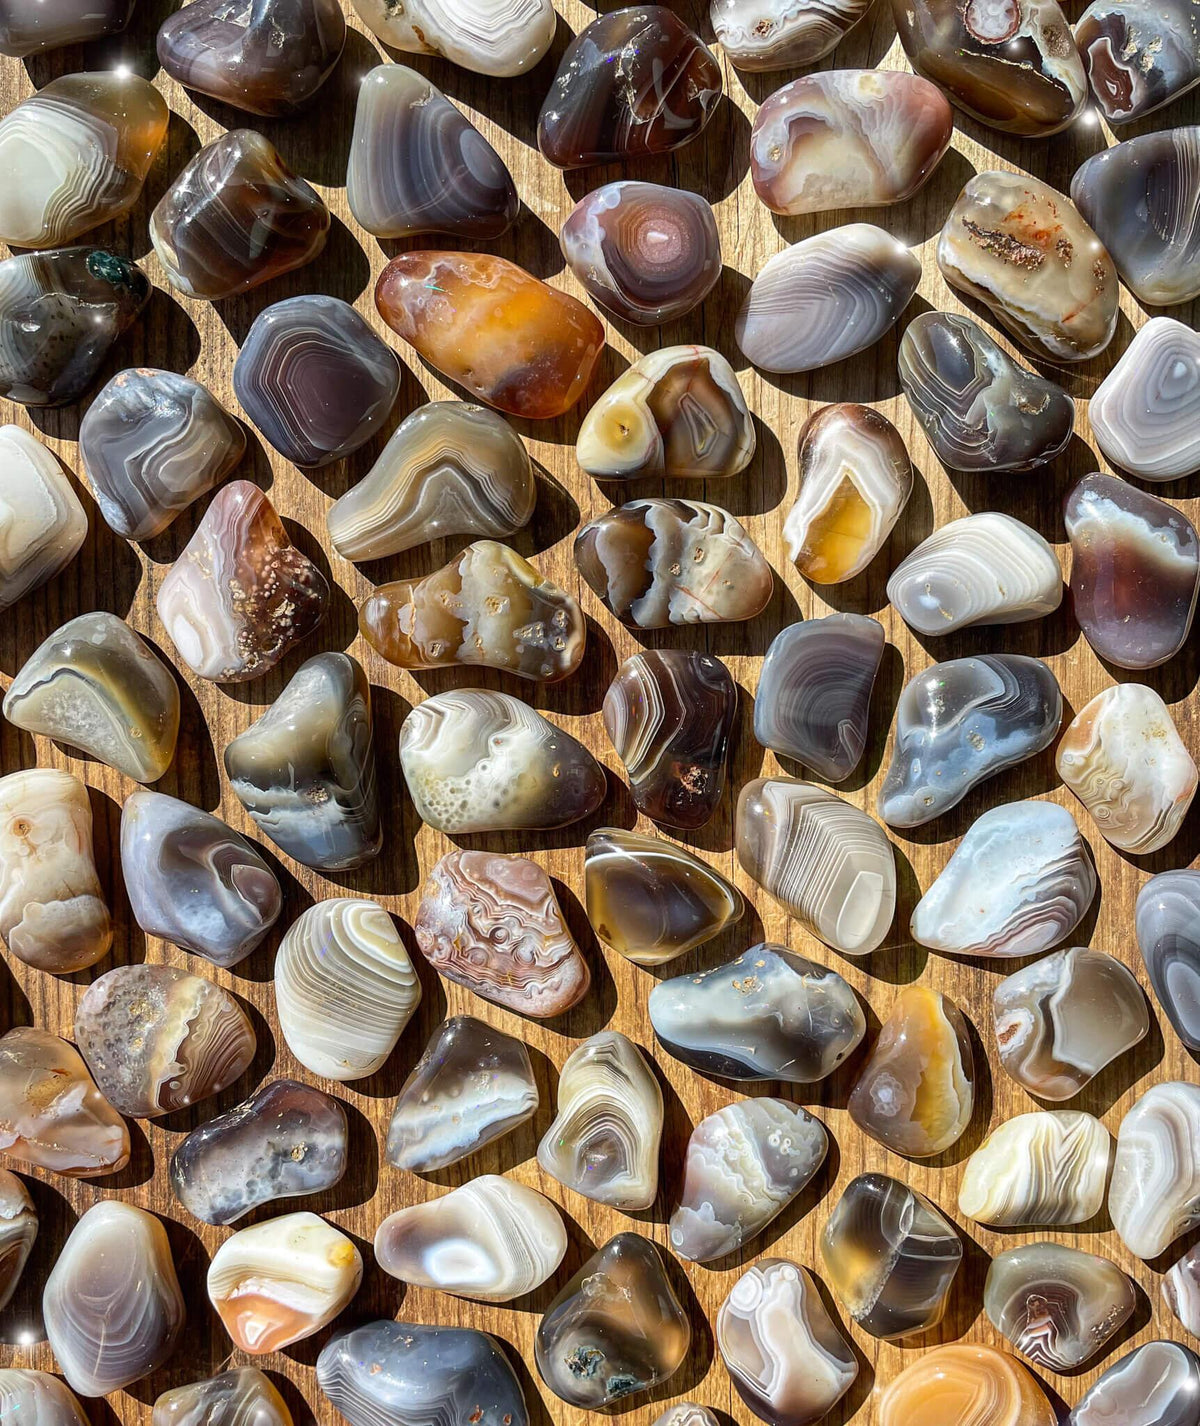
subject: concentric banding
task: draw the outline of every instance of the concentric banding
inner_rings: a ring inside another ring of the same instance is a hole
[[[1022,1114],[999,1125],[968,1159],[958,1198],[959,1212],[989,1227],[1020,1227],[1067,1225],[1088,1222],[1103,1206],[1113,1142],[1106,1128],[1094,1116],[1077,1110],[1055,1110]]]
[[[1200,471],[1200,336],[1185,324],[1166,317],[1153,317],[1139,329],[1118,362],[1092,394],[1087,413],[1100,451],[1115,465],[1149,480],[1170,480]]]
[[[1179,1081],[1154,1085],[1136,1101],[1120,1123],[1108,1203],[1113,1224],[1128,1250],[1146,1261],[1157,1257],[1200,1220],[1200,1086]]]

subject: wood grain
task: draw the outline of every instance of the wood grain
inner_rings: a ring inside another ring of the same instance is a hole
[[[661,1191],[653,1210],[630,1218],[575,1196],[540,1173],[533,1151],[553,1112],[558,1066],[581,1038],[609,1025],[654,1051],[645,1002],[655,976],[598,947],[581,908],[583,841],[592,824],[636,825],[636,812],[600,720],[600,702],[618,663],[643,645],[704,648],[726,660],[742,693],[729,793],[716,819],[688,844],[741,886],[751,908],[744,922],[667,972],[714,964],[765,938],[834,964],[864,997],[872,1035],[900,985],[919,979],[951,994],[972,1022],[979,1083],[976,1113],[964,1140],[936,1161],[911,1165],[863,1137],[844,1112],[854,1065],[804,1096],[837,1142],[819,1179],[745,1254],[712,1266],[670,1265],[695,1327],[691,1357],[664,1389],[617,1412],[633,1426],[648,1426],[668,1401],[688,1396],[739,1422],[752,1422],[715,1351],[711,1322],[743,1263],[763,1254],[791,1256],[820,1272],[817,1237],[842,1186],[862,1170],[879,1169],[912,1183],[953,1216],[964,1161],[993,1124],[1039,1106],[1000,1069],[991,1028],[990,993],[1006,967],[930,956],[907,936],[909,913],[975,816],[1004,800],[1043,795],[1077,811],[1100,870],[1101,893],[1075,938],[1122,957],[1149,989],[1133,935],[1133,899],[1151,872],[1190,864],[1200,849],[1200,816],[1194,810],[1176,841],[1156,856],[1131,860],[1108,846],[1056,777],[1051,751],[991,781],[949,814],[896,843],[900,893],[893,935],[867,962],[846,961],[811,940],[741,874],[732,851],[731,811],[738,787],[778,764],[753,741],[751,714],[759,665],[772,636],[788,622],[838,608],[876,615],[889,633],[862,769],[838,792],[873,813],[901,684],[932,661],[976,651],[1016,651],[1049,659],[1072,713],[1114,678],[1083,641],[1068,609],[1037,623],[921,641],[886,604],[886,575],[932,528],[968,511],[997,508],[1031,523],[1067,557],[1060,508],[1067,488],[1102,463],[1090,445],[1085,402],[1145,317],[1128,295],[1110,352],[1059,377],[1079,400],[1078,433],[1061,460],[1034,475],[948,476],[917,431],[897,384],[895,334],[860,356],[807,376],[774,378],[747,368],[733,341],[733,318],[752,276],[785,243],[863,216],[919,249],[925,275],[910,311],[962,308],[936,271],[933,240],[955,196],[975,169],[1024,168],[1065,191],[1079,161],[1112,139],[1095,123],[1047,141],[1014,141],[960,121],[952,149],[929,185],[907,205],[834,219],[776,220],[756,199],[747,176],[749,125],[756,106],[785,76],[738,75],[723,60],[728,98],[701,139],[673,158],[637,164],[631,173],[704,193],[716,205],[727,266],[704,307],[661,331],[611,325],[593,395],[641,353],[682,340],[714,344],[737,366],[759,425],[759,454],[747,473],[703,492],[741,517],[777,571],[776,597],[752,624],[636,635],[618,625],[579,580],[570,554],[573,531],[609,503],[573,460],[578,416],[520,427],[540,467],[537,513],[515,545],[584,602],[591,640],[583,669],[564,685],[532,694],[495,677],[400,674],[356,638],[354,603],[372,587],[366,575],[328,550],[324,517],[328,505],[366,472],[395,423],[426,398],[453,394],[405,348],[402,394],[385,435],[343,464],[306,476],[253,437],[245,472],[268,490],[298,544],[337,581],[332,611],[322,629],[268,678],[223,689],[180,672],[185,718],[177,759],[159,787],[253,831],[222,773],[222,749],[264,710],[304,658],[322,649],[352,649],[374,684],[377,742],[388,833],[383,855],[363,872],[328,880],[266,850],[286,888],[280,930],[315,900],[348,892],[377,898],[398,916],[424,982],[424,1003],[386,1067],[372,1079],[336,1088],[353,1121],[353,1168],[341,1185],[311,1204],[354,1237],[369,1263],[362,1292],[338,1325],[384,1316],[485,1327],[508,1343],[536,1426],[584,1420],[543,1388],[532,1365],[534,1330],[557,1285],[614,1232],[633,1227],[664,1245],[690,1127],[739,1094],[656,1053],[667,1108]],[[611,794],[597,821],[556,834],[472,839],[533,854],[551,875],[595,976],[587,1001],[553,1028],[525,1021],[436,978],[416,955],[409,927],[425,872],[451,843],[416,820],[399,772],[395,738],[408,707],[433,691],[475,681],[522,694],[588,744],[610,769]],[[257,123],[334,211],[332,240],[314,265],[217,307],[170,293],[147,241],[148,212],[199,144],[252,119],[157,79],[173,110],[168,141],[137,209],[98,237],[145,260],[157,289],[143,319],[104,372],[142,363],[193,373],[235,410],[230,367],[251,320],[267,303],[313,290],[345,297],[388,338],[372,307],[373,278],[402,244],[382,244],[357,229],[345,202],[344,177],[357,83],[385,53],[354,25],[340,69],[302,120]],[[224,1232],[192,1221],[169,1192],[166,1165],[182,1134],[268,1076],[301,1072],[276,1029],[271,978],[276,936],[231,974],[194,962],[252,1005],[261,1046],[250,1077],[199,1110],[133,1126],[134,1160],[115,1181],[94,1184],[30,1175],[43,1229],[19,1296],[0,1322],[0,1363],[53,1368],[38,1325],[38,1289],[78,1212],[111,1193],[164,1215],[190,1310],[186,1342],[163,1371],[90,1408],[94,1419],[143,1426],[160,1391],[221,1369],[232,1355],[203,1291],[207,1262]],[[480,1306],[397,1284],[374,1267],[368,1245],[383,1215],[483,1172],[504,1172],[545,1191],[568,1215],[569,1256],[551,1285],[509,1307]],[[839,398],[873,403],[901,428],[919,473],[914,494],[886,550],[860,579],[836,588],[810,588],[786,558],[781,525],[796,491],[796,434],[815,405]],[[472,1012],[530,1043],[543,1102],[534,1122],[454,1169],[421,1178],[388,1168],[379,1153],[394,1096],[437,1023],[453,1012]],[[573,202],[619,170],[560,175],[538,155],[535,117],[567,39],[596,13],[578,0],[562,0],[555,49],[533,73],[512,81],[483,79],[437,61],[392,55],[424,71],[472,116],[509,164],[526,207],[516,228],[492,249],[582,297],[558,250],[557,233]],[[75,563],[0,621],[0,681],[7,682],[43,637],[72,615],[101,608],[126,617],[180,668],[154,610],[156,586],[196,526],[196,509],[141,549],[109,532],[80,480],[92,534]],[[106,767],[0,726],[0,772],[44,764],[75,770],[92,788],[101,869],[118,925],[114,958],[79,976],[57,979],[8,959],[0,1000],[4,1024],[37,1023],[67,1036],[85,984],[112,964],[146,959],[189,964],[182,951],[142,936],[129,914],[116,853],[120,807],[133,785]],[[107,44],[0,64],[3,111],[58,74],[122,63],[155,77],[154,36],[167,0],[142,0],[129,33]],[[1112,1257],[1143,1289],[1132,1326],[1091,1372],[1044,1380],[1053,1401],[1070,1405],[1119,1351],[1156,1336],[1185,1338],[1159,1299],[1160,1270],[1131,1258],[1104,1215],[1059,1239]],[[1115,1131],[1125,1110],[1152,1082],[1196,1077],[1195,1064],[1156,1008],[1155,1029],[1075,1100]],[[981,1292],[991,1254],[1040,1234],[994,1233],[960,1220],[968,1250],[947,1320],[931,1339],[1003,1343],[982,1313]],[[872,1423],[874,1394],[930,1343],[882,1344],[851,1328],[862,1366],[857,1382],[828,1422]],[[298,1420],[337,1420],[316,1386],[314,1364],[329,1331],[263,1361]],[[825,66],[903,66],[886,0],[882,0]],[[1193,752],[1199,740],[1194,642],[1166,667],[1141,676],[1166,697]],[[79,409],[42,413],[0,402],[0,418],[37,429],[76,474]],[[377,582],[439,567],[454,549],[422,548],[369,569]],[[675,7],[708,33],[701,0],[676,0]],[[1197,517],[1183,482],[1162,492]],[[1163,125],[1194,118],[1186,102],[1166,112]]]

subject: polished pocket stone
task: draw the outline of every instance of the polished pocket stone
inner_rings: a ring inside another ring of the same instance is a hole
[[[1092,394],[1087,411],[1098,449],[1115,465],[1146,480],[1168,481],[1200,471],[1200,335],[1183,323],[1167,317],[1154,317],[1141,326],[1111,371]]]
[[[128,24],[133,12],[135,0],[62,0],[49,8],[42,0],[3,0],[0,4],[0,55],[20,58],[50,50],[100,39],[120,32]]]
[[[1188,92],[1200,81],[1200,25],[1188,0],[1095,0],[1085,9],[1075,25],[1075,37],[1088,73],[1092,94],[1110,124],[1119,125],[1139,119]]]
[[[867,13],[873,0],[742,0],[710,0],[709,13],[713,29],[725,55],[735,67],[751,72],[772,72],[809,64],[826,56]]]
[[[1182,1042],[1190,1050],[1200,1050],[1200,870],[1180,869],[1161,873],[1150,878],[1138,893],[1135,916],[1137,940],[1155,996]]]
[[[452,0],[406,0],[402,6],[391,0],[353,0],[360,19],[387,45],[404,52],[441,56],[459,66],[484,75],[506,78],[524,73],[538,63],[550,47],[556,32],[556,14],[551,0]]]
[[[0,426],[0,611],[5,610],[55,576],[73,560],[87,538],[89,525],[86,513],[56,456],[37,437],[14,424]]]

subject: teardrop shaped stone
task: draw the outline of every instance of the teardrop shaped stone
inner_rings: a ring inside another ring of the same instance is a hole
[[[512,225],[521,208],[514,182],[500,157],[470,121],[428,79],[402,64],[385,64],[370,70],[360,84],[347,171],[347,201],[357,221],[377,237],[396,238],[435,232],[478,241],[495,240]]]
[[[380,853],[383,836],[379,814],[369,683],[360,664],[346,653],[322,653],[304,663],[266,712],[251,727],[228,744],[223,758],[232,789],[258,826],[285,852],[307,866],[325,870],[343,870],[360,865]]]
[[[159,1368],[174,1351],[184,1327],[186,1311],[166,1233],[159,1218],[126,1202],[108,1199],[94,1204],[77,1220],[45,1285],[43,1314],[48,1342],[69,1385],[83,1396],[98,1397],[131,1384]]]

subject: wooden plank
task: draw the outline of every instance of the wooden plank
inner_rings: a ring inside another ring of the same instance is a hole
[[[634,1426],[648,1426],[668,1401],[689,1396],[740,1422],[751,1422],[716,1354],[711,1323],[742,1265],[763,1254],[791,1256],[819,1272],[818,1235],[840,1190],[856,1173],[877,1168],[907,1180],[953,1216],[964,1160],[993,1124],[1038,1105],[999,1068],[990,1021],[990,993],[1006,967],[930,956],[907,937],[908,914],[976,815],[1005,800],[1042,795],[1078,811],[1099,868],[1103,892],[1075,938],[1122,957],[1148,986],[1133,937],[1133,899],[1150,873],[1191,863],[1199,849],[1200,819],[1194,812],[1171,847],[1150,858],[1127,858],[1106,845],[1057,779],[1049,752],[996,779],[937,822],[895,842],[901,882],[897,919],[887,946],[864,962],[846,961],[812,941],[740,873],[732,849],[731,805],[739,786],[778,764],[751,737],[756,675],[771,637],[788,622],[839,608],[878,616],[890,641],[873,705],[871,739],[861,771],[838,791],[871,812],[887,760],[893,711],[903,681],[933,661],[985,649],[1040,654],[1057,672],[1071,713],[1113,679],[1082,639],[1067,607],[1041,623],[920,640],[886,604],[886,574],[934,527],[969,510],[1002,509],[1034,525],[1066,556],[1060,502],[1075,478],[1104,465],[1090,446],[1085,401],[1145,317],[1127,293],[1111,352],[1059,377],[1079,400],[1078,434],[1061,460],[1034,476],[947,476],[915,427],[897,384],[895,334],[854,360],[801,377],[772,377],[747,368],[733,341],[733,318],[752,276],[786,243],[858,216],[880,222],[919,250],[925,273],[911,311],[962,308],[936,271],[933,240],[959,188],[975,169],[1023,167],[1065,190],[1077,163],[1110,140],[1086,122],[1048,142],[1012,140],[963,122],[935,179],[908,205],[835,219],[774,219],[756,200],[747,174],[750,118],[783,76],[739,75],[725,64],[728,98],[701,140],[672,158],[636,164],[629,172],[703,193],[716,204],[727,266],[703,309],[659,331],[613,325],[595,391],[640,354],[677,341],[707,341],[734,360],[759,423],[759,455],[746,474],[704,492],[742,518],[773,564],[779,581],[770,607],[748,626],[635,634],[614,622],[578,578],[570,553],[574,529],[609,503],[573,460],[579,415],[521,428],[540,467],[538,512],[515,545],[582,600],[591,620],[586,666],[562,687],[523,694],[588,744],[612,771],[612,793],[598,822],[639,823],[598,711],[617,664],[641,646],[702,647],[725,658],[742,692],[730,793],[714,822],[687,843],[738,883],[751,904],[743,923],[670,970],[714,964],[765,938],[834,964],[866,999],[873,1034],[899,986],[919,979],[951,994],[973,1023],[979,1079],[977,1112],[965,1139],[938,1160],[910,1165],[857,1132],[844,1110],[854,1068],[798,1096],[825,1120],[837,1144],[816,1183],[743,1256],[711,1266],[671,1264],[696,1328],[690,1360],[666,1386],[621,1413]],[[340,1324],[383,1316],[486,1327],[508,1343],[537,1425],[579,1426],[584,1417],[543,1389],[531,1364],[538,1317],[565,1277],[614,1232],[633,1227],[664,1245],[691,1125],[739,1093],[656,1054],[667,1109],[661,1192],[653,1210],[630,1218],[573,1195],[540,1173],[533,1152],[552,1114],[558,1066],[583,1036],[613,1026],[653,1050],[645,1003],[656,977],[599,948],[581,908],[584,826],[553,835],[488,838],[487,845],[532,852],[550,873],[596,978],[586,1003],[552,1028],[525,1021],[437,979],[417,957],[425,993],[421,1009],[386,1067],[371,1079],[337,1089],[353,1120],[353,1168],[343,1183],[312,1204],[356,1239],[368,1263],[363,1290]],[[327,623],[274,674],[243,687],[221,688],[181,674],[186,712],[178,757],[159,787],[251,829],[221,770],[224,745],[259,715],[304,658],[322,649],[352,649],[371,677],[388,837],[383,856],[366,870],[330,880],[276,857],[286,897],[281,929],[315,900],[350,892],[378,898],[400,918],[407,944],[424,873],[452,844],[416,820],[399,775],[395,739],[406,711],[430,692],[476,680],[445,674],[402,675],[356,638],[354,603],[372,587],[366,575],[328,550],[325,510],[366,471],[395,423],[426,398],[453,394],[405,348],[405,377],[392,424],[382,437],[341,465],[303,475],[253,437],[246,472],[269,492],[297,541],[339,585]],[[381,243],[358,230],[345,203],[344,176],[357,82],[386,53],[355,25],[340,69],[304,119],[258,124],[295,168],[318,187],[336,216],[327,252],[312,266],[217,307],[170,293],[147,241],[148,212],[198,145],[252,120],[157,77],[173,111],[168,142],[136,210],[98,237],[142,259],[158,288],[144,318],[104,373],[136,363],[192,372],[235,410],[230,367],[253,316],[273,300],[314,290],[345,297],[386,337],[371,301],[374,277],[402,244]],[[374,1267],[368,1245],[384,1214],[494,1170],[539,1187],[563,1207],[570,1227],[569,1256],[551,1285],[510,1307],[479,1306],[397,1284]],[[111,1183],[89,1184],[31,1175],[43,1230],[19,1296],[0,1322],[0,1363],[53,1367],[37,1325],[37,1291],[78,1212],[110,1193],[164,1215],[190,1309],[187,1342],[164,1370],[91,1409],[94,1419],[144,1426],[159,1392],[225,1367],[232,1355],[205,1297],[204,1272],[223,1231],[192,1222],[168,1191],[167,1160],[185,1131],[249,1091],[251,1078],[198,1110],[135,1126],[133,1163]],[[872,402],[902,429],[919,472],[915,492],[887,549],[861,578],[832,590],[809,587],[786,558],[781,525],[796,491],[796,434],[815,405],[838,398]],[[443,1016],[467,1010],[528,1041],[534,1053],[543,1103],[534,1123],[454,1169],[420,1178],[385,1166],[380,1150],[395,1093]],[[595,15],[581,0],[564,0],[554,52],[528,77],[486,80],[436,61],[392,55],[422,70],[468,111],[510,165],[526,207],[518,226],[492,249],[581,296],[559,253],[556,235],[573,202],[619,170],[559,175],[536,152],[535,117],[567,39]],[[43,637],[72,615],[102,608],[126,617],[179,666],[153,607],[159,581],[196,526],[195,509],[142,549],[113,537],[83,488],[92,534],[71,568],[0,621],[0,681],[7,682]],[[0,771],[47,764],[73,769],[93,788],[99,858],[118,924],[115,955],[93,971],[60,980],[7,959],[2,1024],[37,1023],[69,1036],[75,1005],[89,981],[112,964],[146,959],[188,965],[182,952],[144,937],[130,918],[115,852],[121,803],[133,786],[108,768],[0,726]],[[55,75],[122,62],[154,77],[154,36],[165,0],[143,0],[128,35],[102,45],[0,64],[0,106],[4,111]],[[1092,1372],[1044,1380],[1053,1400],[1071,1404],[1118,1351],[1156,1336],[1185,1338],[1159,1299],[1160,1275],[1124,1250],[1106,1217],[1053,1237],[1113,1257],[1144,1289],[1132,1327]],[[1156,1081],[1196,1077],[1192,1060],[1160,1014],[1148,1041],[1099,1077],[1076,1101],[1115,1130],[1134,1097]],[[968,1249],[948,1319],[931,1339],[1001,1342],[981,1311],[981,1290],[991,1253],[1044,1234],[997,1234],[960,1221]],[[261,1043],[252,1077],[300,1073],[276,1027],[271,988],[274,937],[234,972],[210,972],[253,1006]],[[857,1382],[829,1422],[873,1422],[873,1395],[930,1343],[882,1344],[851,1328],[862,1366]],[[314,1364],[329,1331],[263,1361],[300,1421],[337,1419],[316,1388]],[[824,66],[903,66],[885,0]],[[1194,645],[1164,668],[1137,676],[1163,692],[1194,752],[1198,741]],[[79,409],[40,413],[0,402],[0,417],[39,431],[76,473]],[[453,550],[422,548],[370,568],[378,581],[439,567]],[[708,32],[700,0],[677,0],[677,8]],[[1187,484],[1165,490],[1196,518]],[[1195,112],[1182,104],[1164,122],[1186,122]]]

